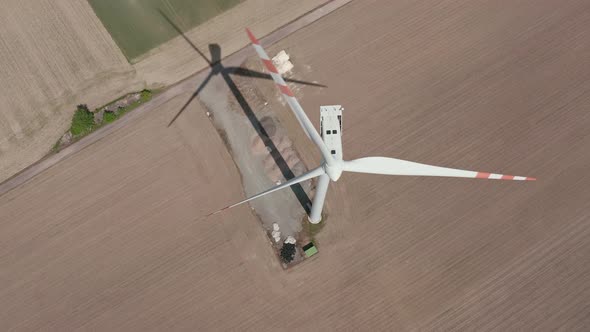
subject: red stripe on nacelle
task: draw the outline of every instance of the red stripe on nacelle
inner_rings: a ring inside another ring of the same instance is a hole
[[[282,93],[288,96],[293,97],[294,97],[294,95],[290,89],[285,85],[277,84],[277,85]]]
[[[514,176],[510,175],[502,175],[501,179],[504,180],[513,180],[514,178]]]
[[[492,173],[478,172],[476,176],[476,178],[479,178],[488,179],[491,174]]]
[[[267,69],[268,70],[273,73],[278,74],[278,70],[277,69],[274,65],[271,60],[269,60],[261,59]]]
[[[250,39],[253,44],[259,45],[259,41],[257,39],[250,30],[249,28],[246,28],[246,31]]]

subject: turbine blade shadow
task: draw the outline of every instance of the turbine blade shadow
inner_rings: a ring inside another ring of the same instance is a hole
[[[256,115],[244,96],[239,89],[226,70],[222,70],[221,73],[224,80],[252,126],[265,145],[269,148],[271,156],[283,176],[287,181],[295,178],[295,175],[270,137]],[[309,216],[310,211],[311,201],[301,184],[295,184],[290,187],[302,207]]]
[[[163,11],[159,8],[157,10],[162,17],[175,29],[178,33],[202,58],[206,60],[209,65],[213,65],[221,59],[213,59],[210,61],[196,46],[184,33]]]
[[[170,127],[176,120],[185,110],[188,106],[198,95],[203,89],[214,74],[212,70],[205,79],[187,101],[176,114],[168,124],[167,127]]]
[[[256,71],[241,67],[228,67],[224,69],[231,74],[242,76],[272,80],[272,75]],[[328,87],[322,84],[310,82],[303,81],[294,79],[285,78],[283,79],[287,82],[305,85],[320,87]]]
[[[158,9],[159,14],[172,26],[193,49],[204,59],[205,59],[211,68],[211,72],[195,92],[183,106],[169,124],[168,127],[174,122],[200,92],[212,77],[217,74],[221,74],[227,85],[253,127],[266,146],[271,150],[270,154],[281,172],[284,178],[288,180],[295,178],[294,174],[276,146],[258,119],[256,115],[235,83],[230,76],[230,71],[236,71],[237,68],[224,68],[221,62],[221,47],[217,44],[209,44],[209,50],[211,54],[211,60],[208,59],[172,20],[160,9]],[[290,187],[301,205],[308,215],[310,212],[311,201],[303,188],[300,184],[295,184]],[[238,73],[248,74],[242,76],[249,76],[268,79],[272,79],[271,76],[241,68]],[[309,83],[308,85],[323,86],[315,83]],[[294,82],[303,84],[308,82],[296,81]]]

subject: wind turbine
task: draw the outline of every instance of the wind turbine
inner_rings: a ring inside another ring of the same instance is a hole
[[[409,176],[429,176],[526,181],[536,180],[535,178],[465,170],[455,169],[418,163],[399,159],[384,157],[367,157],[348,161],[342,159],[342,147],[341,143],[342,127],[342,105],[320,106],[320,135],[316,130],[280,74],[259,42],[249,29],[245,29],[253,46],[265,66],[308,137],[315,143],[322,155],[322,162],[320,166],[308,172],[237,203],[228,206],[209,215],[212,215],[271,193],[314,178],[319,177],[311,212],[308,217],[309,221],[314,224],[321,222],[321,214],[330,180],[337,181],[344,172],[349,172]]]

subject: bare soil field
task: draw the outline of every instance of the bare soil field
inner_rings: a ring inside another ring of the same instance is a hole
[[[382,155],[453,167],[538,177],[531,183],[460,179],[397,177],[346,174],[329,189],[326,225],[317,236],[320,254],[288,271],[280,269],[260,225],[245,205],[205,220],[201,215],[243,197],[240,178],[230,156],[201,108],[195,101],[171,128],[165,126],[191,94],[174,98],[135,123],[98,142],[0,198],[0,329],[5,330],[222,330],[306,330],[555,330],[582,331],[590,329],[590,216],[589,185],[590,69],[586,60],[590,54],[590,7],[586,1],[405,1],[356,1],[269,48],[270,55],[284,48],[290,54],[300,78],[328,85],[322,90],[303,88],[296,93],[311,119],[317,124],[320,104],[344,104],[343,139],[345,159]],[[320,159],[286,107],[276,112],[308,167]]]
[[[544,1],[482,1],[402,2],[378,1],[356,2],[269,48],[270,55],[284,49],[294,58],[295,69],[310,66],[314,73],[301,79],[316,80],[328,86],[325,90],[306,89],[298,94],[310,118],[319,125],[319,105],[344,104],[343,146],[346,160],[367,156],[389,156],[437,165],[535,176],[540,180],[531,184],[436,178],[412,178],[346,174],[328,191],[328,222],[319,235],[321,258],[309,265],[332,274],[322,276],[335,292],[321,291],[326,299],[316,314],[338,327],[393,327],[432,330],[587,330],[590,326],[590,208],[590,180],[590,66],[586,60],[590,55],[590,5],[585,1]],[[319,162],[319,156],[285,107],[283,125],[287,126],[309,168]]]
[[[230,156],[217,133],[197,103],[191,104],[183,120],[170,129],[165,125],[191,94],[187,93],[175,98],[139,121],[102,140],[48,171],[38,178],[2,196],[0,206],[0,271],[2,307],[0,330],[60,330],[83,329],[122,330],[150,328],[159,329],[152,320],[156,315],[165,320],[180,307],[195,308],[203,300],[204,310],[234,301],[249,301],[259,291],[265,277],[276,262],[265,234],[247,208],[224,215],[214,221],[201,218],[210,208],[241,197],[240,180]],[[160,303],[170,309],[154,308],[149,297],[177,291],[180,298],[165,300]],[[133,322],[128,325],[114,316],[129,317],[126,307],[138,309],[132,315],[146,323]],[[204,312],[178,325],[207,326],[198,323]],[[258,286],[240,294],[230,288],[238,284]],[[219,291],[217,304],[205,299],[210,289]],[[231,278],[220,278],[219,274],[235,276]]]

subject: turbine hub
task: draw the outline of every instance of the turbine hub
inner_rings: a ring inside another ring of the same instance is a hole
[[[331,166],[326,163],[324,163],[323,167],[326,173],[330,178],[332,181],[336,182],[340,177],[343,171],[343,162],[340,160],[335,160],[335,163]]]

